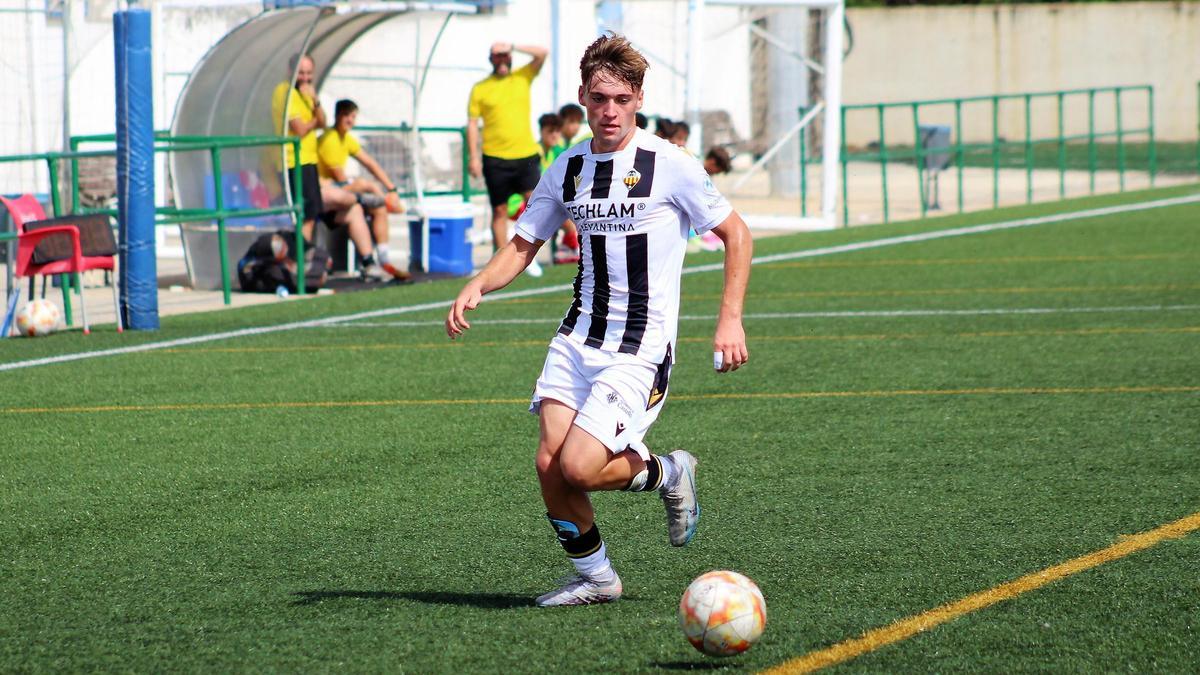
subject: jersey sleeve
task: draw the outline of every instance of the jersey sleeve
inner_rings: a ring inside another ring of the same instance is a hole
[[[469,119],[478,118],[482,116],[482,98],[479,93],[479,88],[478,84],[472,87],[469,97],[467,114]]]
[[[345,136],[345,148],[349,156],[356,156],[361,150],[361,146],[357,138],[352,133],[347,133]]]
[[[557,176],[561,183],[562,171],[555,171],[558,162],[543,174],[531,196],[515,228],[517,235],[532,243],[549,240],[555,233],[567,218],[567,213],[562,201],[560,192],[555,188],[556,182],[554,177]]]
[[[725,220],[733,210],[726,198],[719,192],[699,162],[689,156],[681,156],[676,159],[678,181],[673,192],[672,200],[687,216],[693,229],[699,234],[709,231]]]
[[[531,62],[514,71],[513,70],[513,75],[518,76],[530,82],[534,80],[538,73],[534,71],[532,62]]]

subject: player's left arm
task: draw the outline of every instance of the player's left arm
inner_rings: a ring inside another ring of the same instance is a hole
[[[724,270],[724,287],[714,340],[714,353],[722,353],[722,362],[717,371],[729,372],[737,369],[748,362],[748,350],[742,321],[745,295],[749,279],[753,245],[748,227],[736,211],[731,211],[729,215],[712,230],[723,242],[725,251]]]
[[[383,186],[388,191],[395,191],[395,185],[390,179],[387,174],[374,158],[364,149],[360,149],[354,156]]]

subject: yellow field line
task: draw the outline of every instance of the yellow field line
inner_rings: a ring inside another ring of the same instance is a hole
[[[1187,327],[1159,328],[1125,327],[1045,330],[1005,331],[986,331],[947,333],[854,334],[846,335],[749,336],[749,342],[857,341],[866,340],[904,340],[938,338],[1036,337],[1041,336],[1093,336],[1108,335],[1200,333],[1200,325]],[[371,344],[313,345],[278,347],[203,347],[164,349],[158,353],[278,353],[311,352],[399,351],[418,349],[461,349],[469,347],[546,347],[549,339],[505,341],[472,341],[468,338],[457,342],[446,340],[436,342]],[[679,343],[709,343],[712,337],[679,337]]]
[[[1196,256],[1181,254],[1136,254],[1131,255],[1097,256],[1018,256],[987,258],[904,259],[867,261],[842,261],[782,262],[761,264],[761,268],[861,268],[905,266],[991,265],[1062,262],[1072,263],[1077,262],[1140,261],[1175,260],[1194,260]]]
[[[1141,292],[1150,291],[1155,292],[1200,289],[1200,284],[1132,284],[1128,285],[1096,286],[947,288],[943,289],[898,289],[807,291],[764,293],[747,293],[747,299],[844,298],[879,297],[938,296],[982,294],[1005,295],[1051,293]],[[543,304],[562,304],[562,297],[548,297],[520,298],[496,301],[496,305]],[[721,299],[721,293],[706,294],[683,294],[683,300],[706,300]]]
[[[1181,538],[1200,528],[1200,511],[1149,531],[1130,536],[1109,547],[1076,558],[896,622],[888,626],[871,630],[860,636],[788,661],[764,672],[770,675],[791,675],[806,673],[845,662],[888,645],[907,639],[951,620],[1037,589],[1048,584],[1154,546],[1167,539]]]
[[[672,400],[689,401],[716,400],[774,400],[840,398],[869,398],[935,396],[1019,395],[1135,394],[1156,393],[1200,393],[1200,386],[1118,386],[1105,387],[1056,388],[1050,387],[901,390],[830,391],[762,393],[715,393],[672,396]],[[529,403],[527,398],[484,398],[480,399],[406,399],[351,401],[192,403],[141,405],[115,405],[9,408],[0,408],[0,414],[86,413],[101,412],[213,411],[236,410],[349,408],[358,407],[451,406],[502,404],[509,405]]]

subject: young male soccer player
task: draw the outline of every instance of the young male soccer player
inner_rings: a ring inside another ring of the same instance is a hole
[[[666,506],[670,544],[686,545],[695,533],[701,510],[696,500],[696,458],[681,449],[665,455],[652,455],[642,440],[663,407],[673,357],[679,306],[679,283],[689,226],[701,232],[714,231],[725,242],[724,288],[714,340],[714,365],[720,373],[735,370],[749,360],[741,317],[751,258],[751,239],[745,224],[707,178],[699,162],[661,139],[635,128],[635,114],[643,102],[642,81],[647,62],[622,36],[610,35],[595,40],[581,60],[580,102],[587,107],[593,139],[567,150],[541,178],[511,240],[458,295],[445,321],[451,339],[470,329],[464,313],[477,307],[483,295],[503,287],[517,277],[568,214],[578,223],[583,247],[572,303],[551,344],[529,408],[541,418],[536,466],[548,518],[577,573],[561,587],[537,598],[540,607],[608,602],[620,597],[623,586],[608,557],[588,493],[599,490],[658,491]]]

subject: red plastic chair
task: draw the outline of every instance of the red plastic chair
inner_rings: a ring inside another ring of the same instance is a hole
[[[39,202],[31,195],[26,194],[16,199],[0,198],[12,217],[18,233],[18,246],[15,273],[18,278],[71,273],[76,275],[87,270],[114,270],[116,249],[107,215],[70,216],[47,219]],[[120,314],[118,289],[114,279],[112,286],[118,333],[123,331]],[[80,305],[84,335],[90,332],[83,295],[80,291]],[[81,228],[86,233],[81,238]]]

